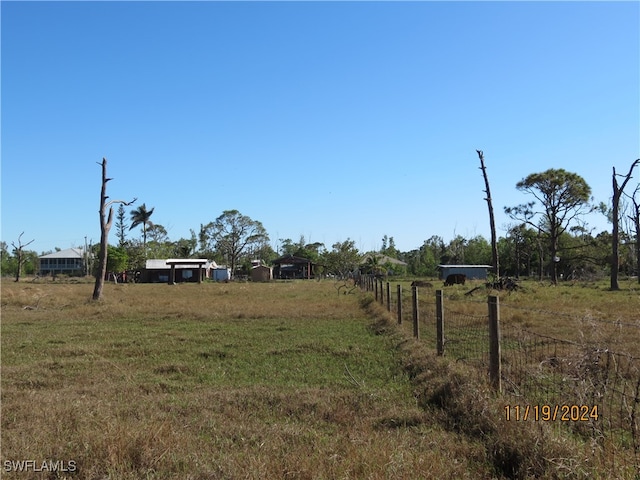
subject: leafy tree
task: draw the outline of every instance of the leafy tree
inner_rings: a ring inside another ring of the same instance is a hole
[[[197,243],[195,232],[192,229],[191,233],[192,235],[190,239],[180,238],[174,245],[174,256],[177,258],[189,258],[196,251]]]
[[[310,260],[314,263],[318,262],[321,253],[324,248],[324,244],[320,242],[307,243],[304,235],[301,235],[299,240],[296,244],[290,239],[281,239],[280,249],[280,256],[291,255],[306,258]]]
[[[278,256],[278,255],[268,242],[265,242],[260,244],[256,249],[255,247],[253,254],[254,258],[259,259],[265,264],[271,264]]]
[[[4,274],[14,275],[16,270],[16,261],[15,259],[8,250],[6,242],[2,241],[0,244],[0,271]]]
[[[486,239],[480,235],[475,236],[467,241],[465,249],[465,262],[474,265],[492,265],[492,247]]]
[[[135,209],[130,212],[131,219],[131,223],[130,230],[142,224],[143,236],[143,247],[146,253],[147,236],[147,232],[150,227],[153,227],[153,222],[150,221],[150,218],[154,211],[154,208],[147,210],[146,204],[144,203],[136,209]]]
[[[419,249],[415,249],[408,252],[403,252],[400,256],[403,261],[407,263],[407,270],[410,275],[417,276],[427,276],[427,271],[426,267],[422,261],[421,254],[423,251],[422,247]]]
[[[446,248],[445,254],[441,256],[441,261],[445,264],[465,264],[465,250],[467,242],[465,238],[460,235],[458,235],[450,241]]]
[[[199,251],[199,256],[207,258],[213,258],[214,254],[213,249],[209,241],[207,230],[207,226],[201,223],[199,231],[197,238]],[[192,237],[196,233],[192,231]]]
[[[115,224],[118,241],[118,246],[122,247],[126,240],[126,231],[125,212],[124,205],[120,204],[117,211],[116,218],[116,222]]]
[[[432,236],[424,242],[424,248],[428,248],[431,252],[434,263],[435,262],[434,266],[433,275],[437,274],[436,268],[439,263],[443,263],[443,257],[446,251],[446,247],[444,241],[440,236],[436,235]]]
[[[169,258],[174,256],[175,248],[175,243],[169,239],[167,231],[164,226],[154,223],[147,228],[147,238],[146,253],[149,258]]]
[[[391,258],[398,258],[399,252],[395,246],[395,242],[393,236],[389,237],[385,234],[382,239],[382,246],[379,252]]]
[[[203,237],[207,246],[213,243],[218,251],[227,258],[233,276],[242,254],[252,249],[258,249],[262,247],[268,242],[269,238],[267,233],[261,222],[253,220],[249,217],[241,214],[238,210],[225,210],[215,221],[201,227]]]
[[[116,247],[109,245],[108,248],[108,252],[107,271],[117,273],[125,271],[127,269],[128,261],[128,256],[125,248],[121,247]]]
[[[289,237],[285,239],[280,239],[279,253],[281,256],[290,255],[294,255],[294,254],[298,247]]]
[[[348,238],[342,242],[337,242],[332,245],[332,250],[324,253],[321,260],[329,272],[344,278],[357,271],[360,263],[360,254],[355,246],[355,242]]]
[[[160,224],[150,224],[147,230],[147,235],[150,241],[158,243],[165,243],[170,241],[168,236],[168,232],[164,226]]]
[[[305,237],[302,234],[299,241],[295,246],[293,253],[293,255],[309,259],[314,263],[318,263],[322,249],[324,249],[324,244],[320,242],[306,243]]]
[[[435,235],[424,241],[422,246],[418,249],[398,255],[398,258],[407,263],[407,270],[409,274],[416,276],[438,276],[437,267],[445,253],[445,245],[443,239],[439,236]]]
[[[126,251],[128,260],[126,270],[131,270],[136,271],[145,268],[146,264],[146,257],[145,253],[144,248],[140,240],[126,240],[122,248]]]
[[[544,172],[531,174],[516,184],[516,188],[534,197],[535,201],[513,207],[505,207],[505,212],[512,218],[537,228],[547,236],[549,242],[550,266],[553,283],[557,283],[558,274],[557,267],[559,247],[558,241],[561,235],[583,214],[590,208],[589,201],[591,190],[589,186],[581,176],[563,169],[550,169]]]
[[[500,238],[498,242],[500,256],[505,274],[519,277],[523,272],[527,276],[532,276],[532,264],[537,261],[537,232],[530,228],[529,229],[525,223],[511,226],[508,230],[508,236],[505,238]]]

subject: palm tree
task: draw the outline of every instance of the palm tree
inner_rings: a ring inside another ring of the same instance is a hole
[[[366,265],[368,270],[370,274],[377,275],[382,275],[385,271],[383,267],[381,266],[380,262],[380,258],[379,254],[375,253],[371,253],[366,260]]]
[[[147,227],[153,226],[153,223],[149,220],[154,210],[154,207],[147,211],[146,204],[143,203],[141,206],[136,209],[132,210],[130,214],[132,223],[130,229],[130,230],[142,224],[143,232],[143,247],[146,256],[146,241]]]

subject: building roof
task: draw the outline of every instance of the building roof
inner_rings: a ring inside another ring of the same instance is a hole
[[[199,265],[203,265],[208,263],[210,262],[206,259],[167,259],[166,262],[167,265],[192,265],[192,264],[197,266]]]
[[[164,270],[170,268],[170,263],[173,263],[177,269],[183,269],[198,268],[202,266],[205,268],[216,268],[217,266],[215,262],[204,259],[147,259],[144,267],[148,270]]]
[[[63,250],[49,254],[38,257],[42,259],[55,258],[77,258],[81,259],[84,257],[84,253],[82,249],[74,248],[71,248]]]
[[[436,267],[441,268],[494,268],[490,265],[483,265],[463,264],[450,264],[446,265],[439,265]]]
[[[303,257],[299,257],[291,255],[285,255],[273,261],[274,264],[303,264],[314,263],[308,259]]]
[[[407,266],[407,263],[392,257],[379,253],[369,253],[364,255],[362,259],[361,265],[363,265],[373,256],[378,259],[378,263],[381,265],[388,264],[404,266]]]

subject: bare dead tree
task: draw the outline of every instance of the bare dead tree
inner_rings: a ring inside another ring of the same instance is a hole
[[[106,188],[107,184],[113,178],[107,178],[106,174],[107,170],[107,161],[105,157],[101,162],[97,162],[102,168],[102,182],[100,200],[100,208],[99,212],[100,218],[101,235],[99,255],[98,257],[99,263],[92,300],[98,300],[101,298],[107,267],[108,234],[112,225],[113,215],[113,204],[122,204],[125,206],[130,206],[138,199],[136,198],[129,202],[121,200],[114,200],[107,202]]]
[[[638,198],[640,195],[640,183],[636,188],[632,196],[626,195],[631,199],[633,206],[633,214],[627,217],[633,222],[635,233],[635,250],[636,270],[637,280],[640,285],[640,201]]]
[[[13,241],[12,245],[14,249],[17,260],[17,266],[16,273],[15,282],[19,282],[22,270],[22,267],[25,262],[24,253],[23,248],[31,244],[35,240],[32,240],[25,244],[22,244],[21,238],[24,233],[23,231],[18,238],[18,245],[17,247]]]
[[[618,184],[618,176],[623,176],[616,174],[615,165],[613,168],[612,183],[613,187],[612,210],[612,250],[611,263],[610,286],[610,290],[619,290],[618,276],[619,272],[619,208],[620,198],[626,186],[630,179],[634,168],[640,163],[640,159],[636,159],[632,164],[621,185]]]
[[[488,177],[485,169],[483,150],[476,150],[480,160],[481,166],[480,168],[482,171],[485,183],[486,200],[488,205],[490,224],[491,233],[492,265],[496,278],[500,278],[499,258],[497,246],[497,238],[493,208]]]

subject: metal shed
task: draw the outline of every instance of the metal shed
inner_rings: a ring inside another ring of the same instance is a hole
[[[223,266],[218,266],[212,270],[211,280],[218,281],[228,282],[231,277],[231,271],[229,267]]]
[[[493,268],[491,265],[437,265],[440,272],[440,278],[444,279],[451,274],[462,274],[471,280],[475,279],[486,280],[488,271]]]

